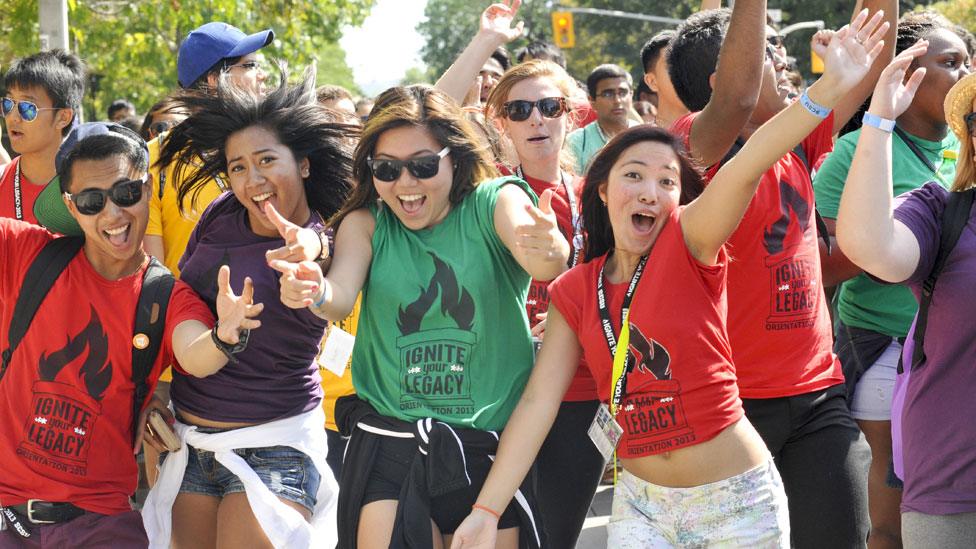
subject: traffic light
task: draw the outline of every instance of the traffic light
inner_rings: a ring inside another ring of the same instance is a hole
[[[561,48],[571,48],[575,46],[575,36],[573,24],[573,13],[566,11],[556,11],[552,13],[553,36],[555,45]]]

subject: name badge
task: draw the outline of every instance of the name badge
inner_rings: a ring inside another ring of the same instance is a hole
[[[601,404],[599,407],[592,423],[588,430],[588,435],[596,447],[603,457],[605,462],[609,461],[622,435],[623,430],[616,420],[612,417],[606,404]]]
[[[337,326],[333,324],[329,329],[326,338],[324,347],[318,358],[318,364],[322,367],[339,377],[343,376],[354,347],[355,337]]]

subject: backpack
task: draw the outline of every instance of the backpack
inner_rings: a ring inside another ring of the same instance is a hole
[[[133,335],[148,337],[148,344],[141,349],[132,344],[132,379],[134,386],[132,433],[134,439],[138,429],[138,419],[148,394],[148,377],[155,362],[162,342],[169,299],[175,283],[175,277],[156,258],[151,258],[143,277],[143,283],[138,300]],[[29,267],[16,302],[8,334],[8,345],[0,357],[0,381],[6,372],[13,353],[27,332],[34,316],[56,280],[83,246],[84,239],[80,237],[60,237],[47,242]]]
[[[907,390],[911,372],[918,368],[925,358],[924,347],[924,338],[927,325],[927,319],[933,293],[938,278],[969,219],[976,192],[976,187],[960,192],[950,192],[941,221],[941,232],[939,246],[933,268],[923,283],[913,336],[914,347],[910,367],[906,370],[903,363],[904,353],[898,365],[895,389],[892,399],[891,424],[892,434],[893,463],[895,475],[900,479],[904,479],[904,465],[902,453],[902,418]]]

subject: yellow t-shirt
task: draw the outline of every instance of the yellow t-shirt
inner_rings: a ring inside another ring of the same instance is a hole
[[[340,378],[332,372],[320,366],[320,370],[324,395],[323,400],[323,406],[326,416],[326,428],[333,431],[338,431],[334,417],[336,402],[338,398],[356,393],[352,383],[351,360]],[[332,324],[353,335],[356,334],[359,319],[361,299],[361,294],[357,300],[350,315],[343,320]],[[320,344],[320,353],[324,347],[327,335]]]
[[[175,166],[171,164],[166,167],[161,178],[159,169],[154,166],[160,155],[161,141],[168,134],[164,133],[148,143],[150,163],[149,171],[153,182],[153,190],[150,201],[149,219],[146,234],[162,237],[164,252],[163,263],[177,278],[181,274],[178,265],[188,243],[191,234],[205,208],[222,193],[221,185],[216,181],[205,186],[197,196],[195,201],[190,202],[192,195],[186,201],[185,214],[181,214],[177,201],[177,184],[174,174]],[[171,368],[167,367],[160,377],[160,381],[168,382],[172,380]]]

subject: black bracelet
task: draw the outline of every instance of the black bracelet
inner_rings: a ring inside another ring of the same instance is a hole
[[[211,331],[211,338],[215,345],[227,358],[230,362],[239,363],[239,360],[233,355],[246,349],[249,336],[249,329],[239,330],[239,339],[238,343],[232,345],[223,341],[219,338],[217,332],[219,325],[215,324]]]

